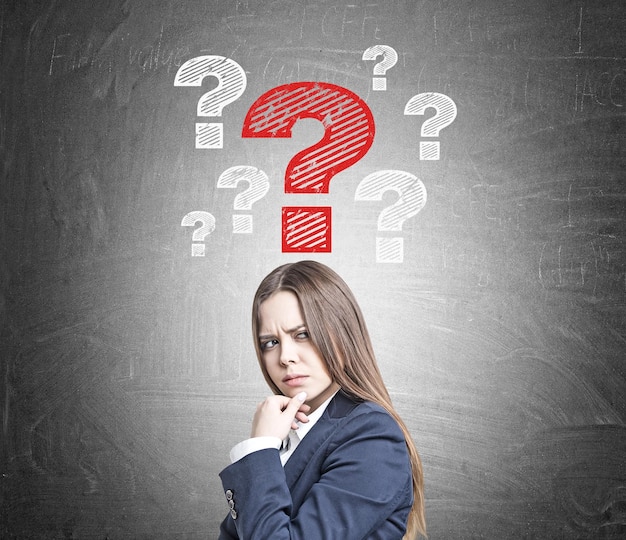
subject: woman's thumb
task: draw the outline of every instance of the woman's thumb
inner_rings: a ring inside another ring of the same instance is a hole
[[[302,405],[306,399],[307,395],[306,392],[301,392],[295,396],[291,400],[289,406],[289,407],[294,409],[294,416],[297,411]]]

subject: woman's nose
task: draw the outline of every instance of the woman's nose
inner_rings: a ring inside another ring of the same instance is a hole
[[[297,356],[294,344],[289,342],[289,340],[284,340],[281,342],[280,357],[279,362],[284,366],[297,362]]]

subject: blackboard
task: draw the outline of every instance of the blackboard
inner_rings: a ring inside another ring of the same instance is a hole
[[[27,0],[0,5],[0,409],[2,413],[0,533],[1,538],[213,538],[227,510],[217,474],[228,462],[228,449],[247,435],[253,407],[268,393],[256,364],[249,325],[251,298],[260,279],[280,263],[311,257],[335,268],[352,287],[366,314],[383,374],[396,405],[410,427],[424,462],[428,527],[431,539],[623,538],[626,533],[626,203],[626,14],[622,0],[470,0],[158,1],[136,0],[101,2]],[[318,119],[298,119],[289,138],[242,137],[243,121],[257,99],[279,86],[313,81],[343,88],[362,99],[375,121],[375,135],[366,155],[331,179],[328,193],[285,193],[284,178],[289,159],[321,138],[326,128]],[[241,66],[247,82],[241,96],[208,119],[197,114],[198,101],[219,83],[210,75],[198,86],[175,86],[176,75],[187,61],[204,56],[220,56]],[[402,220],[400,231],[381,230],[377,219],[399,196],[389,189],[370,202],[354,197],[363,179],[381,171],[401,171],[421,182],[419,212]],[[319,206],[332,208],[332,249],[307,253],[282,251],[282,207]],[[445,95],[456,104],[456,117],[435,136],[422,135],[422,126],[436,111],[405,115],[408,101],[425,92]],[[270,190],[247,210],[234,207],[246,184],[217,188],[219,177],[234,166],[252,168],[267,175]],[[220,124],[223,148],[196,148],[196,123]],[[398,60],[381,74],[374,71],[385,55],[362,59],[367,48],[384,45],[396,51]],[[200,222],[181,225],[189,212],[208,212],[215,222],[197,242],[193,239]],[[401,239],[404,251],[392,261],[377,260],[377,246]],[[253,232],[233,232],[233,215],[252,215]],[[438,141],[438,159],[421,159],[420,144]],[[385,78],[386,90],[374,90],[373,78]],[[192,243],[203,247],[204,255],[192,255]]]

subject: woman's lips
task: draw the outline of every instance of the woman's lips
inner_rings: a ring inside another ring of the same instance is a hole
[[[293,387],[297,387],[303,385],[307,378],[307,376],[303,375],[289,375],[283,379],[283,382],[288,386]]]

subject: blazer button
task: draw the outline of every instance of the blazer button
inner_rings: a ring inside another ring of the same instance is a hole
[[[226,490],[225,494],[227,499],[230,510],[230,514],[233,519],[233,520],[237,519],[237,512],[235,509],[235,502],[233,498],[234,495],[232,490],[228,489],[230,490]]]

